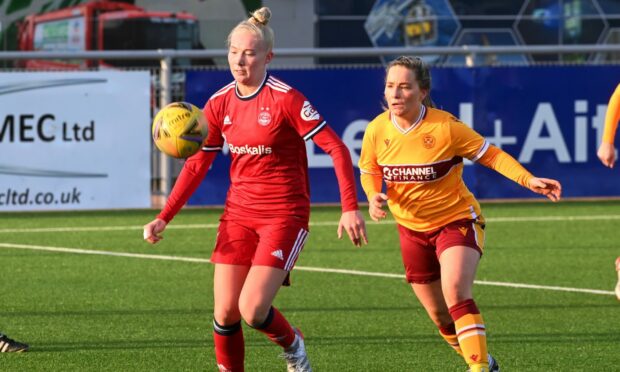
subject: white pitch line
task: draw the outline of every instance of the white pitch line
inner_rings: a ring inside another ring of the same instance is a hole
[[[80,249],[76,248],[56,247],[34,245],[30,245],[6,243],[0,243],[0,248],[11,248],[33,250],[54,252],[63,253],[69,253],[93,255],[112,256],[149,259],[175,261],[205,263],[211,263],[208,259],[197,258],[177,256],[162,255],[142,254],[122,252],[91,250]]]
[[[512,217],[494,217],[485,219],[487,223],[539,222],[554,221],[585,221],[608,220],[620,220],[620,215],[585,215],[581,216],[534,216]],[[0,229],[0,234],[5,233],[33,233],[56,232],[81,232],[114,231],[142,230],[144,226],[91,226],[89,227],[60,227],[38,228],[14,228]],[[170,224],[166,229],[216,229],[219,225],[217,222],[210,224]],[[318,221],[316,222],[310,222],[310,226],[338,226],[338,221]],[[367,222],[371,226],[376,224],[383,225],[395,225],[395,220],[384,220],[379,222]]]
[[[32,245],[5,243],[0,243],[0,248],[26,249],[31,250],[65,253],[111,256],[148,259],[200,263],[210,263],[209,259],[189,257],[164,255],[142,254],[122,252],[91,250],[73,248]],[[605,295],[615,295],[614,291],[553,286],[547,286],[527,284],[490,281],[475,281],[475,284],[482,285],[499,286],[515,288],[521,288],[571,292]],[[404,275],[398,274],[361,271],[357,270],[296,266],[294,270],[362,276],[405,279]]]

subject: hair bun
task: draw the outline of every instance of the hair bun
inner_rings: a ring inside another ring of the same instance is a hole
[[[259,23],[264,26],[268,24],[272,14],[271,13],[270,9],[267,7],[263,7],[253,12],[249,21],[255,23]]]

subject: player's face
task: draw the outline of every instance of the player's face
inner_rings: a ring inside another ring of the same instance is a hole
[[[384,94],[389,109],[394,115],[411,119],[417,117],[422,102],[427,94],[426,90],[421,89],[413,71],[403,66],[396,65],[390,68],[387,73]]]
[[[270,49],[267,51],[263,41],[252,32],[242,28],[235,30],[231,36],[228,57],[229,66],[232,74],[236,81],[243,86],[255,88],[262,82],[266,72],[266,65],[271,61],[273,54]]]

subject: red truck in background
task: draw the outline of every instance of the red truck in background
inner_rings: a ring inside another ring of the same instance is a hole
[[[189,13],[176,12],[149,11],[131,4],[113,1],[99,0],[85,3],[76,6],[28,16],[19,24],[18,39],[19,49],[23,51],[66,51],[115,50],[195,49],[202,49],[197,18]],[[106,67],[159,66],[159,60],[79,60],[20,60],[20,67],[31,68],[75,69],[101,66]],[[188,60],[176,59],[175,66],[189,64]]]

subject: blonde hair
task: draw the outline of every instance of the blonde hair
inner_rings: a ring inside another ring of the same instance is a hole
[[[270,19],[272,14],[268,7],[262,7],[261,9],[255,10],[247,20],[242,21],[234,27],[227,37],[227,47],[230,47],[231,37],[234,32],[240,29],[244,29],[249,31],[256,35],[261,40],[262,40],[267,51],[269,51],[273,48],[274,42],[274,32],[268,25]]]
[[[386,70],[386,74],[393,66],[401,66],[413,71],[420,88],[426,90],[427,94],[422,103],[425,106],[433,108],[435,107],[430,95],[431,87],[431,79],[430,70],[424,61],[418,57],[401,56],[388,63]]]

